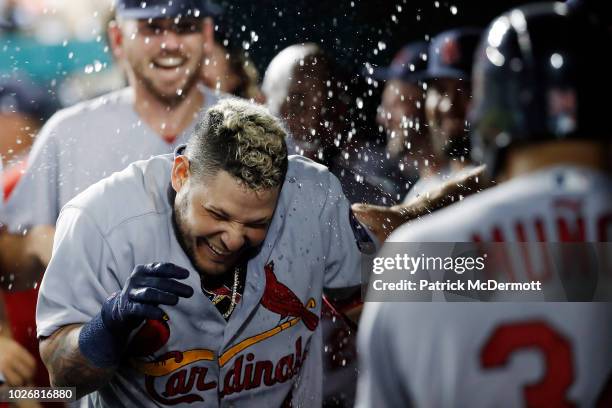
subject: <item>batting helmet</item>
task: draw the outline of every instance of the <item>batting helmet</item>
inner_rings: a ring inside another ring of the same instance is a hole
[[[472,155],[476,161],[486,163],[490,174],[496,174],[501,167],[506,149],[509,145],[575,138],[591,138],[608,139],[612,133],[611,122],[607,118],[610,106],[602,101],[612,95],[612,42],[607,31],[583,13],[573,12],[563,3],[537,3],[509,11],[492,22],[480,43],[473,74],[474,97],[472,110],[469,117],[473,127],[472,138]]]

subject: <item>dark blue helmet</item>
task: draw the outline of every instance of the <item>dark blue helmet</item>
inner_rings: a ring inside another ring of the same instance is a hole
[[[448,78],[463,80],[470,80],[471,76],[475,52],[482,33],[481,29],[469,27],[464,27],[441,32],[432,38],[428,53],[429,59],[427,67],[427,78],[431,79]]]
[[[482,39],[477,53],[473,75],[473,107],[469,115],[472,126],[472,154],[475,161],[486,163],[490,174],[496,174],[502,165],[506,148],[511,145],[577,138],[594,138],[609,139],[612,129],[608,118],[610,105],[603,100],[612,96],[612,42],[606,29],[585,14],[572,11],[564,3],[537,3],[509,11],[492,22]]]
[[[364,74],[378,80],[386,80],[399,79],[408,82],[415,83],[424,79],[427,67],[427,56],[428,46],[425,41],[415,41],[407,44],[398,51],[388,67],[383,67],[373,68],[371,72],[367,72]]]

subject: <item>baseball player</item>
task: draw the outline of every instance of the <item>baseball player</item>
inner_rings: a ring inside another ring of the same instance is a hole
[[[419,180],[410,190],[403,201],[408,202],[440,185],[446,180],[455,176],[460,172],[469,169],[469,145],[466,127],[467,109],[471,95],[470,77],[474,52],[481,33],[481,29],[469,28],[462,28],[442,32],[432,39],[428,53],[427,71],[424,77],[427,83],[427,89],[424,107],[431,147],[435,158],[431,165],[434,171],[424,172]]]
[[[425,71],[412,78],[426,81],[427,89],[425,99],[424,112],[429,140],[427,149],[432,151],[429,156],[421,146],[427,160],[419,165],[419,179],[412,186],[400,204],[389,207],[361,204],[354,205],[353,209],[359,220],[370,228],[381,240],[386,239],[391,232],[400,225],[422,215],[426,215],[439,208],[446,206],[487,187],[482,182],[482,168],[474,167],[469,159],[469,144],[467,140],[466,117],[467,109],[471,96],[470,74],[472,67],[473,56],[481,31],[474,28],[462,28],[442,32],[432,39],[427,52],[427,66]],[[385,126],[392,128],[394,120],[387,120]],[[392,91],[394,85],[391,81],[385,88]],[[389,98],[389,94],[386,90],[382,98]],[[392,119],[391,113],[387,111],[386,116]]]
[[[387,136],[386,150],[389,156],[388,161],[400,169],[394,180],[400,187],[398,200],[404,197],[416,176],[423,178],[436,168],[428,135],[424,113],[425,92],[423,80],[426,74],[428,45],[423,40],[406,44],[397,53],[388,67],[366,69],[366,75],[380,81],[385,81],[384,89],[381,98],[380,106],[377,111],[377,123],[385,129]]]
[[[86,395],[89,406],[152,406],[197,404],[201,406],[321,406],[321,337],[319,320],[323,287],[338,288],[359,285],[359,249],[372,250],[373,240],[355,220],[337,179],[324,167],[299,156],[288,157],[282,125],[262,107],[239,100],[225,100],[210,108],[185,148],[179,148],[174,155],[158,156],[136,163],[87,189],[64,207],[58,221],[52,260],[43,278],[37,312],[37,327],[42,355],[54,385],[76,386],[78,395]]]
[[[196,119],[202,110],[216,101],[217,97],[209,89],[197,87],[204,46],[212,39],[213,27],[202,0],[149,0],[145,2],[130,0],[118,0],[115,20],[108,30],[110,44],[116,58],[126,73],[130,87],[58,112],[46,124],[38,135],[28,158],[28,168],[13,191],[0,218],[11,232],[33,231],[45,225],[55,225],[60,210],[70,199],[93,183],[124,168],[133,161],[169,152],[185,141],[194,128]],[[44,267],[50,256],[53,234],[39,234],[30,241],[39,246],[34,251],[43,253]],[[40,267],[38,275],[27,274],[19,267],[9,271],[30,286],[40,280]],[[14,251],[28,251],[25,246],[15,246]],[[21,318],[19,324],[27,327],[29,322]],[[33,327],[34,319],[33,313],[30,319]]]
[[[612,176],[609,165],[611,128],[601,121],[608,108],[599,99],[612,91],[610,83],[600,81],[612,67],[610,35],[584,16],[573,14],[561,3],[541,3],[512,10],[494,21],[482,41],[474,72],[475,94],[473,117],[476,159],[486,161],[489,171],[502,183],[416,223],[403,226],[390,236],[390,242],[459,242],[482,241],[609,242],[612,218]],[[610,406],[612,394],[611,306],[605,303],[453,303],[393,303],[367,304],[362,318],[360,348],[363,363],[358,391],[359,407],[431,406],[436,407],[531,407]]]
[[[116,12],[116,21],[110,25],[108,31],[110,44],[114,54],[127,74],[129,87],[77,105],[59,112],[48,121],[37,138],[28,160],[28,168],[7,202],[3,221],[13,231],[41,224],[54,225],[62,205],[91,184],[124,168],[133,161],[170,152],[180,144],[185,142],[193,130],[198,114],[218,99],[211,91],[198,85],[200,67],[203,56],[203,45],[212,40],[213,26],[202,0],[151,0],[144,2],[132,0],[118,0]]]
[[[303,155],[327,166],[340,181],[349,201],[382,204],[393,202],[390,192],[393,188],[393,184],[383,173],[382,168],[385,161],[384,152],[364,140],[362,135],[344,137],[351,122],[349,109],[346,101],[350,99],[348,89],[342,86],[345,75],[340,67],[318,44],[312,43],[291,45],[278,53],[267,67],[261,88],[267,99],[267,104],[272,113],[282,118],[289,131],[288,148],[290,153]]]

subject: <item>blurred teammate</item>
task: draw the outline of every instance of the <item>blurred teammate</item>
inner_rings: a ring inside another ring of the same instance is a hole
[[[281,117],[287,125],[289,132],[287,143],[290,154],[298,154],[303,155],[327,166],[333,174],[339,178],[349,202],[389,203],[390,198],[385,185],[389,180],[379,177],[377,173],[385,159],[384,153],[367,144],[361,134],[353,134],[349,105],[351,98],[345,87],[347,83],[339,68],[318,44],[311,43],[290,45],[274,57],[265,72],[262,88],[271,112]]]
[[[247,57],[244,50],[221,37],[220,40],[215,40],[208,50],[207,55],[202,66],[202,81],[208,87],[224,93],[233,95],[260,103],[265,103],[265,98],[262,92],[259,88],[259,74],[252,60]]]
[[[1,76],[0,81],[0,128],[2,132],[0,139],[0,155],[4,162],[5,170],[19,160],[24,159],[36,135],[43,124],[56,110],[56,103],[46,94],[44,90],[36,85],[27,78],[23,77]]]
[[[462,28],[442,32],[433,38],[429,47],[426,79],[427,87],[425,102],[425,114],[433,157],[432,163],[433,171],[422,172],[421,177],[408,193],[404,201],[409,201],[430,190],[456,175],[470,165],[467,117],[467,111],[472,93],[470,78],[474,54],[480,34],[480,30],[471,28]]]
[[[48,386],[48,376],[41,362],[37,359],[38,345],[33,332],[34,303],[37,293],[31,289],[33,284],[41,275],[50,257],[53,234],[53,227],[39,226],[30,230],[25,234],[11,234],[0,223],[0,351],[0,382],[5,381],[8,386]],[[44,91],[24,77],[3,76],[0,80],[0,128],[3,132],[0,136],[0,164],[4,161],[7,165],[4,169],[0,166],[0,211],[3,205],[2,197],[8,194],[18,179],[25,165],[24,161],[35,136],[46,119],[55,111],[56,105]],[[24,320],[32,322],[32,325],[22,324]]]
[[[608,112],[600,98],[612,94],[612,85],[601,81],[612,68],[610,35],[584,16],[571,14],[562,3],[542,3],[513,10],[494,20],[482,41],[474,73],[475,86],[473,118],[475,159],[486,161],[489,171],[501,184],[422,220],[400,228],[388,239],[393,242],[543,241],[550,242],[610,242],[612,227],[612,175],[610,167],[610,124],[600,121]],[[362,362],[358,406],[395,407],[399,406],[472,407],[612,406],[612,311],[608,303],[454,303],[391,303],[367,304],[363,316],[360,342]],[[553,284],[544,278],[543,285]]]
[[[419,166],[419,179],[409,190],[401,204],[390,207],[358,204],[353,206],[356,216],[376,234],[383,242],[394,228],[415,218],[429,214],[438,209],[451,204],[486,187],[481,176],[482,168],[473,167],[469,154],[467,110],[472,93],[470,76],[475,48],[480,37],[480,30],[472,28],[462,28],[443,32],[433,38],[428,50],[427,72],[421,78],[425,80],[427,90],[424,109],[429,148],[431,152]],[[392,125],[390,120],[386,126]]]
[[[431,141],[429,140],[424,113],[425,92],[423,80],[426,75],[428,46],[426,42],[414,42],[406,45],[395,55],[389,67],[381,68],[376,68],[366,74],[377,80],[385,82],[377,117],[377,122],[385,131],[387,135],[386,149],[388,158],[389,167],[394,166],[392,176],[395,183],[400,185],[398,200],[405,195],[415,177],[426,178],[431,172],[436,170],[436,160],[432,154]]]
[[[12,231],[38,224],[54,224],[61,208],[67,201],[93,183],[123,168],[133,161],[168,152],[187,139],[201,110],[218,99],[210,91],[197,87],[203,54],[203,44],[212,41],[212,21],[205,18],[206,10],[202,2],[197,0],[161,0],[145,2],[122,0],[117,3],[117,21],[109,26],[109,36],[113,52],[127,73],[130,87],[61,111],[52,117],[37,139],[28,160],[29,166],[6,205],[6,222]]]
[[[217,97],[209,90],[197,88],[204,44],[212,40],[213,27],[203,3],[197,0],[151,0],[144,2],[129,0],[119,0],[117,4],[117,19],[109,28],[109,36],[114,55],[126,71],[130,87],[58,112],[46,123],[36,140],[28,159],[28,167],[14,190],[0,215],[0,221],[12,232],[20,232],[37,227],[55,225],[60,210],[65,203],[93,183],[122,169],[133,161],[172,151],[179,144],[185,142],[195,126],[195,121],[202,109],[216,101]],[[31,311],[15,321],[28,332],[28,339],[35,342],[33,304],[29,304],[27,308],[21,305],[20,312]],[[45,253],[40,258],[45,264],[50,257],[52,234],[45,234],[42,240],[32,241],[35,253]],[[8,272],[31,287],[36,286],[44,269],[40,268],[38,276],[32,276],[19,266]],[[13,253],[30,251],[27,246],[17,245]]]

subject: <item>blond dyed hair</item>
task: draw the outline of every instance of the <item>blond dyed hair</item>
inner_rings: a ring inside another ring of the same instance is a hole
[[[255,190],[269,189],[282,185],[287,169],[287,148],[285,142],[287,134],[280,121],[261,105],[234,98],[227,98],[209,108],[204,117],[197,125],[194,134],[187,144],[186,155],[190,162],[190,169],[195,176],[213,175],[222,170],[237,178],[249,188]]]

